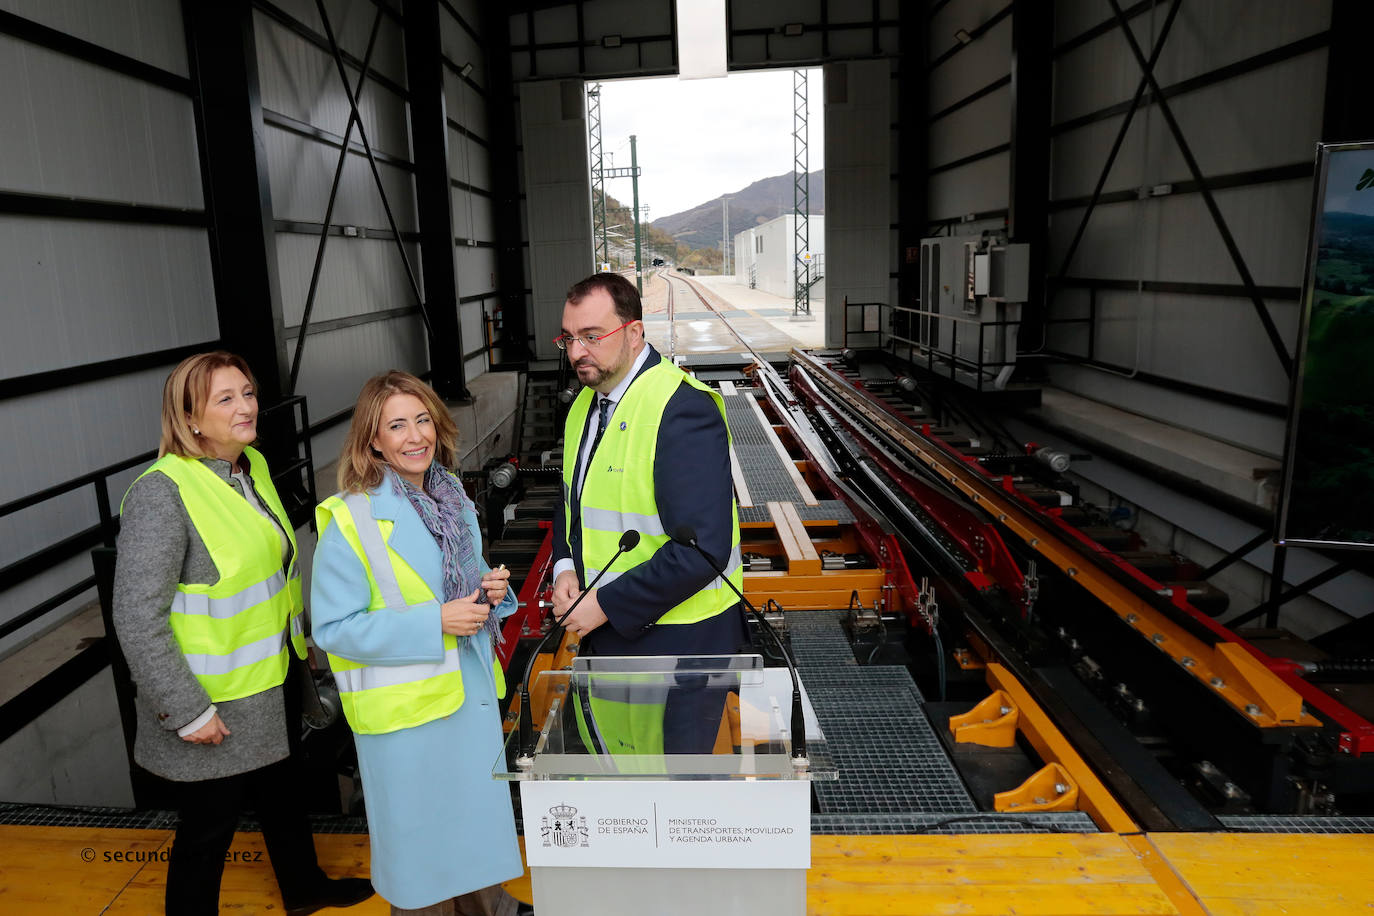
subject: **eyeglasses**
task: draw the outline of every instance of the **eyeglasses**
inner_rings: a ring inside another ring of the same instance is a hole
[[[566,350],[575,342],[581,343],[585,347],[589,349],[597,347],[601,342],[633,323],[638,319],[633,319],[604,334],[581,337],[566,335],[561,335],[553,339],[553,343],[561,350]]]

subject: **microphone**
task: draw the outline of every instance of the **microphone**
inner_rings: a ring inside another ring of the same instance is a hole
[[[529,684],[535,660],[549,639],[563,624],[567,618],[621,555],[634,549],[640,542],[640,533],[633,528],[623,533],[619,541],[617,551],[562,615],[557,620],[531,654],[520,685],[519,694],[521,709],[519,732],[520,743],[516,762],[518,766],[526,767],[533,766],[534,738],[532,732],[532,711],[530,707]]]
[[[680,525],[670,535],[673,541],[692,547],[699,554],[753,614],[761,626],[771,637],[779,649],[790,674],[792,685],[792,700],[791,721],[793,766],[799,769],[808,767],[804,717],[799,678],[795,663],[783,642],[764,616],[727,577],[724,571],[699,545],[694,529],[686,525]]]

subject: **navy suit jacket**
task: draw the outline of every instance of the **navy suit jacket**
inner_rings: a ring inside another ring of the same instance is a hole
[[[597,598],[609,621],[584,638],[580,652],[585,655],[732,654],[746,643],[744,620],[738,605],[700,623],[657,625],[659,616],[708,585],[717,574],[693,548],[668,541],[645,562],[597,590]],[[670,533],[683,524],[692,527],[703,550],[723,568],[731,553],[733,492],[727,428],[712,398],[684,382],[669,400],[660,423],[654,471],[655,498],[664,529]],[[555,516],[553,559],[575,558],[581,580],[580,527],[566,532],[562,510]],[[650,353],[635,378],[659,362],[662,356],[649,345]],[[571,442],[565,442],[564,461],[577,461]],[[574,517],[579,510],[579,493],[572,493]],[[590,409],[587,420],[589,428],[598,412]]]

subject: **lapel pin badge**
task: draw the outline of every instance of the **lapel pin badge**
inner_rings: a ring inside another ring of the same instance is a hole
[[[619,429],[622,431],[627,431],[627,423],[623,420],[619,425]]]

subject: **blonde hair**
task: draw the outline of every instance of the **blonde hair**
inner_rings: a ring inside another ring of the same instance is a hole
[[[200,438],[192,429],[192,418],[202,412],[209,398],[212,377],[215,371],[224,368],[235,368],[242,372],[255,392],[257,387],[254,377],[247,363],[242,357],[222,350],[190,356],[176,366],[164,384],[161,411],[161,428],[159,446],[159,457],[171,454],[185,457],[198,458],[209,456]]]
[[[457,471],[457,427],[450,414],[432,388],[414,375],[398,370],[392,370],[366,380],[360,392],[338,465],[337,479],[340,490],[347,492],[362,492],[376,487],[382,481],[387,464],[371,443],[379,432],[383,407],[390,397],[400,394],[411,395],[420,400],[430,415],[436,431],[435,462],[452,471]]]

